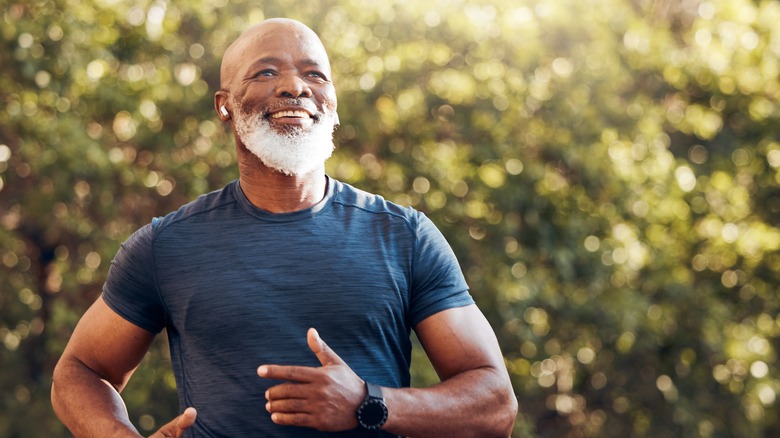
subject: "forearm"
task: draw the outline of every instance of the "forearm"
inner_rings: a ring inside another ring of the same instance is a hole
[[[55,369],[52,386],[51,399],[54,410],[59,419],[64,423],[75,437],[136,437],[140,436],[129,420],[124,403],[116,389],[79,361],[60,361]]]
[[[417,437],[436,436],[461,437],[508,437],[511,433],[517,411],[517,402],[506,375],[502,372],[493,368],[478,368],[457,375],[433,387],[421,389],[413,388],[383,388],[385,398],[389,413],[387,421],[382,429],[394,434]]]

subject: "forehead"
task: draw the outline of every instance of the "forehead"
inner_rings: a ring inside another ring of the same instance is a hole
[[[329,63],[327,54],[320,40],[313,31],[301,24],[293,22],[266,22],[252,28],[243,34],[226,52],[223,62],[234,72],[239,72],[261,59],[271,59],[296,63],[316,64],[329,70]]]

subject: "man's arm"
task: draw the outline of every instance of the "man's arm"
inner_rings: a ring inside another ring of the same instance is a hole
[[[383,429],[389,432],[406,436],[443,436],[506,437],[510,435],[517,413],[517,403],[498,343],[491,327],[475,304],[446,310],[433,315],[419,323],[415,330],[434,368],[442,382],[430,388],[382,388],[390,415]]]
[[[147,331],[127,321],[107,306],[101,296],[87,311],[78,323],[64,352],[54,370],[51,395],[52,404],[57,415],[76,437],[139,437],[138,433],[129,420],[124,403],[119,394],[147,351],[154,337],[153,333]],[[196,414],[193,409],[189,409],[158,431],[159,436],[175,437],[194,423]]]
[[[415,330],[442,382],[430,388],[382,388],[389,414],[383,430],[399,435],[421,437],[428,436],[473,437],[510,436],[517,412],[517,404],[495,335],[479,309],[474,305],[441,311],[422,321]],[[323,366],[318,368],[294,366],[262,365],[257,372],[261,377],[291,381],[270,388],[265,395],[269,400],[266,406],[276,424],[293,425],[333,431],[357,427],[355,411],[366,395],[362,380],[319,337],[314,330],[309,330],[309,345]]]

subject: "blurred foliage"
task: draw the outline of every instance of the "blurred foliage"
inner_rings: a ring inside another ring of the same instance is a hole
[[[330,175],[426,212],[442,229],[461,260],[474,295],[497,332],[521,407],[515,436],[534,437],[747,437],[780,436],[779,302],[780,261],[780,2],[763,0],[522,0],[400,1],[350,0],[249,2],[138,0],[0,0],[0,325],[0,437],[68,436],[49,406],[50,373],[80,315],[99,294],[110,261],[122,240],[145,222],[237,177],[232,138],[214,117],[212,99],[222,52],[241,30],[265,17],[286,16],[304,21],[318,32],[330,53],[340,102],[339,150],[327,165]],[[178,405],[165,340],[159,338],[124,394],[132,421],[147,433],[174,416]],[[429,385],[433,374],[422,359],[414,367],[414,382]]]

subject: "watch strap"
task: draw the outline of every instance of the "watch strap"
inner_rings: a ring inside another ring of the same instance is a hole
[[[370,398],[379,399],[383,400],[383,395],[380,386],[367,382],[365,382],[367,390],[367,396]]]

